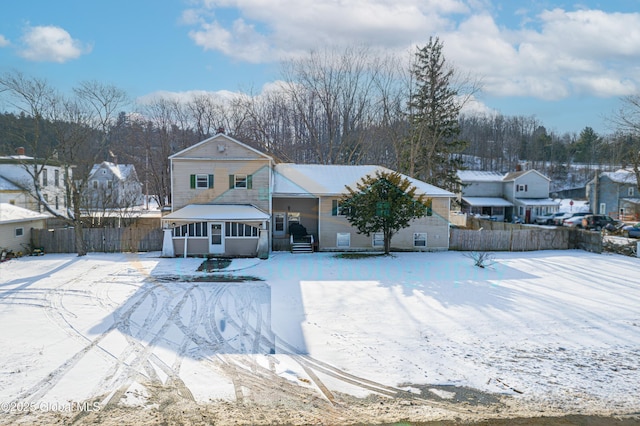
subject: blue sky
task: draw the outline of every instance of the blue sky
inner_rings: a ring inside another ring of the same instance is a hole
[[[54,86],[64,91],[85,80],[96,80],[121,87],[134,99],[165,91],[186,97],[196,91],[256,91],[279,78],[279,61],[308,53],[312,49],[325,46],[366,44],[395,53],[406,53],[435,34],[444,42],[445,56],[458,70],[472,73],[484,81],[474,109],[511,115],[535,115],[550,131],[579,133],[586,125],[603,134],[612,132],[607,120],[620,105],[620,97],[638,93],[640,86],[640,0],[525,1],[499,0],[101,0],[25,0],[3,2],[0,18],[0,72],[16,70],[34,77],[45,78]]]

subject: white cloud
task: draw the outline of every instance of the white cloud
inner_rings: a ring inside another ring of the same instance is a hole
[[[186,104],[203,97],[210,97],[214,100],[221,102],[229,101],[243,95],[235,92],[224,90],[214,92],[201,90],[193,90],[189,91],[176,92],[166,91],[156,91],[140,97],[136,99],[136,102],[141,105],[145,105],[150,104],[158,100],[164,100],[181,104]]]
[[[480,14],[467,17],[458,27],[444,34],[442,38],[445,43],[445,56],[466,70],[482,74],[485,85],[484,90],[490,94],[500,96],[530,96],[541,99],[554,100],[565,98],[573,94],[588,94],[604,97],[615,97],[634,92],[640,83],[637,72],[637,58],[640,54],[640,14],[607,13],[596,10],[583,10],[569,12],[559,9],[539,13],[535,28],[526,26],[521,29],[509,29],[499,26],[489,14]]]
[[[23,48],[18,52],[21,56],[29,60],[35,61],[64,63],[69,60],[77,58],[83,54],[91,52],[91,46],[86,45],[79,41],[72,38],[68,32],[60,27],[52,26],[35,26],[27,28],[22,38]]]
[[[190,9],[183,13],[182,22],[198,27],[189,33],[195,43],[207,50],[218,51],[236,59],[254,62],[276,61],[302,53],[321,46],[349,44],[369,44],[399,50],[404,49],[413,42],[421,40],[430,34],[448,27],[452,22],[444,16],[455,13],[468,13],[468,7],[460,0],[364,0],[349,2],[338,0],[284,0],[268,3],[264,0],[202,0],[202,9]],[[228,22],[223,19],[226,10],[233,7],[239,16]]]
[[[531,96],[541,99],[554,100],[577,94],[591,94],[604,97],[615,97],[630,93],[640,86],[640,77],[637,72],[637,59],[640,55],[640,13],[609,13],[582,7],[572,11],[557,8],[552,10],[517,10],[511,13],[520,22],[498,21],[493,14],[499,7],[486,0],[356,0],[348,2],[341,0],[281,0],[273,3],[262,0],[199,0],[199,7],[184,12],[182,22],[193,27],[190,35],[196,44],[209,51],[215,51],[238,60],[256,63],[281,60],[303,54],[320,46],[365,45],[397,52],[406,52],[407,48],[424,43],[430,35],[438,35],[445,44],[445,58],[462,71],[476,74],[483,79],[487,94],[499,96]]]
[[[0,48],[5,47],[10,45],[10,44],[9,40],[5,38],[1,33],[0,35]]]

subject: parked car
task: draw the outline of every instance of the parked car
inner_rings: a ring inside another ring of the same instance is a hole
[[[639,222],[632,225],[627,225],[622,228],[623,235],[629,238],[640,238],[640,222]]]
[[[592,214],[589,212],[565,212],[562,216],[558,216],[553,220],[553,224],[558,226],[562,226],[564,220],[569,218],[579,216],[581,217],[584,216]]]
[[[602,229],[615,229],[617,221],[609,216],[605,215],[587,215],[583,217],[582,224],[583,228],[590,230],[596,230],[598,231]]]
[[[557,217],[565,215],[565,212],[557,212],[553,213],[537,216],[535,220],[535,223],[541,225],[549,225],[553,224],[554,219]]]
[[[568,218],[563,221],[563,226],[568,227],[582,228],[582,226],[583,216],[575,216]]]

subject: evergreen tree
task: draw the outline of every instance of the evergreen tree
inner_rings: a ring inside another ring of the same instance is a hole
[[[409,180],[396,172],[377,171],[374,177],[368,175],[356,184],[356,190],[346,186],[348,194],[344,196],[340,203],[341,212],[358,231],[369,236],[373,233],[382,232],[384,237],[384,248],[385,254],[389,254],[391,237],[401,229],[408,227],[412,220],[427,215],[431,215],[431,200],[426,200],[423,194],[416,196],[416,187],[412,186]]]
[[[417,50],[411,73],[414,81],[409,103],[409,135],[402,153],[401,170],[414,177],[445,189],[454,191],[459,184],[456,172],[463,167],[460,154],[466,147],[467,143],[459,139],[460,129],[458,120],[462,104],[458,91],[453,85],[455,77],[454,69],[448,66],[443,55],[443,43],[437,38],[431,37],[427,45]]]

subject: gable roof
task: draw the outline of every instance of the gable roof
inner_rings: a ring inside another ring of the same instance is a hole
[[[39,213],[20,207],[15,206],[8,203],[0,203],[0,223],[3,224],[10,223],[23,222],[46,219],[50,217],[44,214]]]
[[[627,169],[620,169],[614,172],[602,172],[599,177],[607,177],[612,181],[617,183],[630,184],[636,185],[637,181],[636,176],[633,170]]]
[[[534,173],[547,180],[550,181],[551,179],[534,169],[530,169],[530,170],[511,172],[504,176],[503,181],[507,182],[512,181],[514,181],[520,177],[530,173]]]
[[[170,160],[175,158],[182,157],[190,151],[195,150],[206,144],[211,143],[219,139],[225,139],[230,142],[237,144],[242,147],[266,159],[273,160],[272,158],[266,154],[223,133],[219,133],[211,137],[193,145],[178,152],[168,157]]]
[[[393,171],[382,166],[364,165],[324,165],[290,164],[277,164],[274,169],[274,196],[320,196],[341,195],[346,193],[345,185],[354,188],[361,179],[368,175],[374,176],[377,171],[391,172]],[[453,193],[405,175],[401,175],[409,180],[417,189],[417,193],[440,197],[454,197]]]
[[[102,168],[106,168],[119,180],[126,180],[130,177],[135,176],[135,169],[134,165],[130,164],[115,164],[111,162],[105,161],[99,164],[94,164],[90,172],[90,177],[91,177]]]

